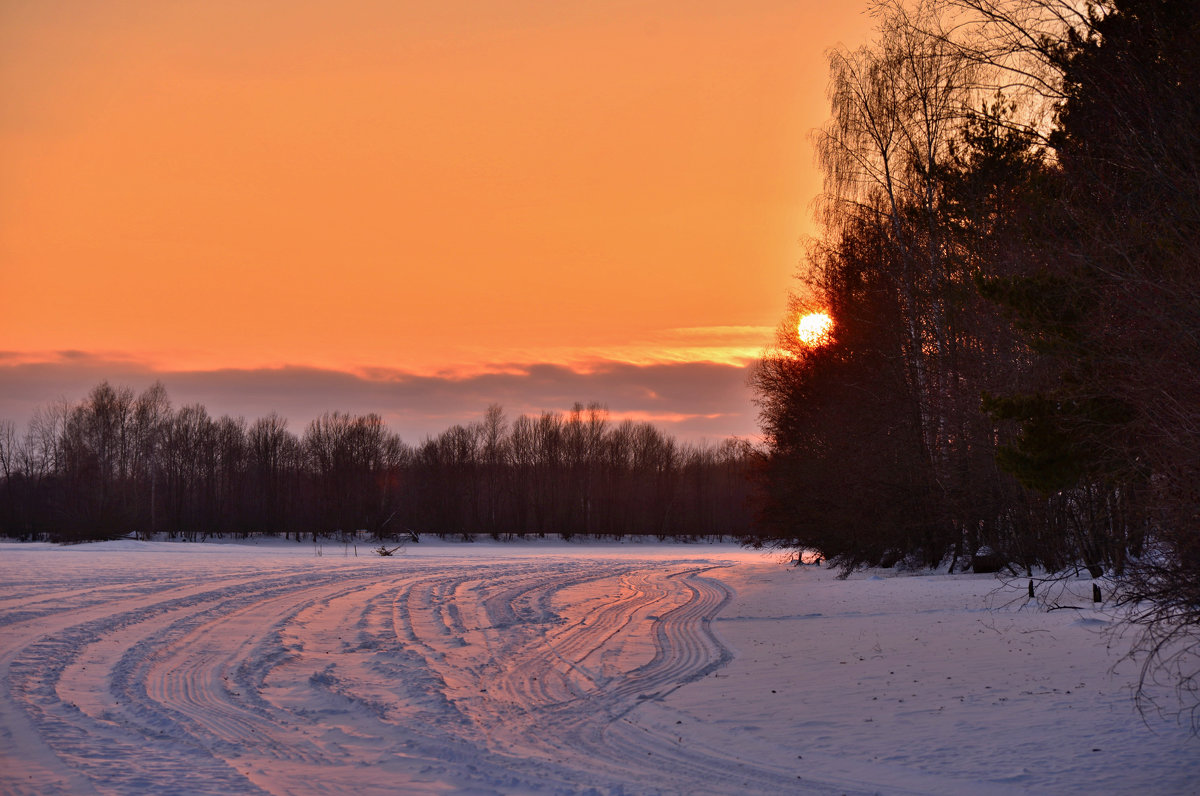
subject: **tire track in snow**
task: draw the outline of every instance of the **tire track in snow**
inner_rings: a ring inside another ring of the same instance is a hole
[[[285,588],[286,579],[260,583],[241,575],[222,582],[209,579],[202,590],[183,587],[153,593],[158,584],[142,585],[145,593],[126,596],[108,605],[87,604],[79,613],[72,612],[46,620],[19,623],[26,644],[6,656],[3,693],[26,715],[44,744],[77,772],[83,774],[97,792],[138,792],[155,787],[192,789],[223,788],[233,793],[258,791],[222,762],[193,743],[179,748],[170,743],[169,725],[139,723],[136,702],[120,691],[121,665],[138,646],[129,635],[129,630],[152,628],[210,610],[212,604],[249,591]],[[125,715],[107,711],[94,716],[59,695],[63,677],[69,671],[84,681],[77,689],[90,695],[102,687],[110,689],[107,701]],[[75,665],[93,644],[110,647],[88,674],[85,661]],[[137,767],[128,763],[137,758]]]
[[[510,638],[488,643],[490,648],[505,650],[502,658],[479,660],[478,651],[444,648],[437,652],[450,678],[494,666],[497,672],[478,695],[461,688],[460,708],[483,731],[494,751],[525,759],[568,760],[578,781],[655,783],[654,791],[687,793],[772,792],[796,789],[795,773],[745,770],[745,766],[710,752],[681,749],[674,738],[658,737],[631,726],[625,717],[646,702],[660,699],[684,684],[698,680],[726,664],[733,657],[712,631],[710,621],[731,597],[721,582],[703,576],[711,567],[664,568],[661,564],[636,563],[613,566],[586,579],[543,570],[527,590],[516,584],[496,585],[484,599],[493,618],[513,616],[532,591],[561,595],[560,620],[536,634],[512,632],[516,626],[500,625]],[[601,591],[581,598],[572,592],[589,581]],[[597,660],[606,658],[608,669],[601,675]]]
[[[276,567],[264,574],[207,572],[145,582],[133,566],[72,592],[65,582],[21,588],[38,606],[30,617],[20,595],[0,594],[0,623],[6,644],[0,655],[0,711],[15,712],[49,750],[41,772],[63,792],[134,793],[301,793],[356,790],[369,794],[445,790],[572,793],[588,789],[670,793],[794,791],[795,780],[780,772],[738,770],[717,752],[683,748],[630,722],[637,709],[713,672],[732,657],[709,625],[730,597],[707,565],[601,559],[533,558],[494,562],[344,564],[326,569]],[[0,791],[21,793],[17,779],[0,771]],[[75,613],[54,610],[75,600]]]

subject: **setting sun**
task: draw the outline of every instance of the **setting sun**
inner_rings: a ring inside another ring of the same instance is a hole
[[[827,313],[810,313],[800,318],[797,327],[799,341],[805,346],[814,347],[827,343],[833,323],[832,319]]]

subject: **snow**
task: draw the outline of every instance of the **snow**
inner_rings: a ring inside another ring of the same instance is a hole
[[[988,575],[900,575],[879,570],[838,581],[826,567],[787,567],[776,557],[724,544],[411,543],[393,557],[376,557],[369,546],[259,540],[256,544],[197,544],[124,541],[75,546],[0,544],[0,792],[7,794],[318,794],[558,794],[728,793],[1045,794],[1195,794],[1200,775],[1200,742],[1170,717],[1138,715],[1129,693],[1137,672],[1107,610],[1090,604],[1090,580],[1036,600]],[[1078,609],[1045,611],[1050,599]]]

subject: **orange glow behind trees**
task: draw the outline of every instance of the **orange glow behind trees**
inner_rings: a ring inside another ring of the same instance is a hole
[[[827,313],[809,313],[800,318],[797,325],[798,340],[806,347],[815,347],[826,344],[829,340],[833,324],[832,318]]]

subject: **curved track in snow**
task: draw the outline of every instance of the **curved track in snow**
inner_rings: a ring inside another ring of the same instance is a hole
[[[283,563],[261,571],[216,566],[202,572],[140,570],[135,557],[79,585],[44,577],[0,584],[0,790],[6,793],[256,793],[534,793],[618,792],[707,793],[795,791],[795,774],[733,765],[717,751],[688,748],[631,721],[640,706],[713,672],[732,658],[709,624],[731,595],[711,573],[720,564],[570,558],[385,560]]]

